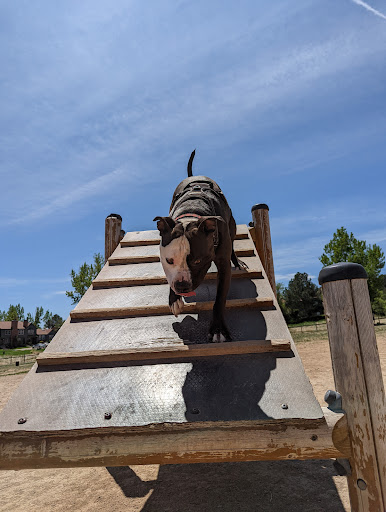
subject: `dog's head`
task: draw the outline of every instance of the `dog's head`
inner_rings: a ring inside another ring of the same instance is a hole
[[[221,217],[213,216],[208,217],[202,217],[196,220],[190,220],[176,221],[170,217],[154,217],[161,236],[160,253],[160,258],[168,283],[175,293],[180,295],[184,295],[196,289],[203,280],[215,256],[214,237],[217,222],[224,222]]]

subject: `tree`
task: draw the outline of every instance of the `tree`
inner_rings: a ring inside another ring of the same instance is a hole
[[[285,292],[285,287],[283,283],[279,282],[277,283],[276,284],[276,288],[277,300],[283,315],[286,321],[288,322],[290,318],[289,317],[288,311],[285,300],[284,296]]]
[[[292,322],[299,322],[314,319],[323,313],[323,307],[320,288],[312,282],[307,273],[302,273],[298,272],[289,282],[288,287],[283,292],[283,297],[288,314],[289,320]]]
[[[24,308],[19,304],[15,305],[10,305],[8,311],[6,311],[0,312],[0,319],[6,321],[19,320],[23,320],[24,318]]]
[[[47,328],[58,330],[64,322],[63,318],[60,316],[56,314],[52,314],[49,310],[47,310],[43,318],[44,323],[44,327]]]
[[[324,267],[335,263],[344,262],[352,262],[361,264],[366,270],[368,277],[368,283],[370,298],[372,304],[383,287],[383,278],[380,273],[385,264],[385,257],[383,252],[379,246],[375,244],[371,245],[366,245],[366,241],[362,241],[355,238],[353,233],[348,234],[346,228],[342,227],[335,232],[331,241],[325,245],[323,254],[319,259]]]
[[[72,299],[72,304],[78,303],[84,294],[91,285],[92,281],[99,273],[103,266],[104,262],[104,259],[101,253],[95,253],[94,256],[94,263],[89,265],[85,262],[79,269],[77,273],[73,270],[71,270],[71,283],[74,291],[66,291],[67,296]]]
[[[44,312],[43,307],[36,307],[34,320],[33,323],[37,329],[41,327],[40,323]]]

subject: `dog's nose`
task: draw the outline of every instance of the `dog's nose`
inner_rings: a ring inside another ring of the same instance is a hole
[[[191,283],[187,281],[183,280],[181,281],[177,281],[175,284],[175,289],[176,293],[187,293],[191,291]]]

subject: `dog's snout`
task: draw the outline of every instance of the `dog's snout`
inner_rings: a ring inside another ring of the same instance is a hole
[[[175,284],[175,289],[176,293],[187,293],[191,291],[192,289],[192,283],[188,281],[184,280],[180,281],[177,281]]]

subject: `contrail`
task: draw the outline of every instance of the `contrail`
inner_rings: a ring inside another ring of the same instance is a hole
[[[360,0],[352,0],[354,3],[363,7],[367,10],[382,18],[386,20],[386,16],[366,3],[364,1]]]

